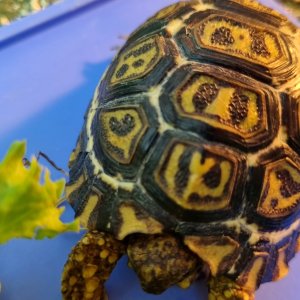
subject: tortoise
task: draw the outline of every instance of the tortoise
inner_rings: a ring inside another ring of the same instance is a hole
[[[67,260],[62,277],[62,293],[64,299],[107,299],[104,284],[121,256],[127,253],[130,266],[136,271],[145,292],[159,294],[174,284],[187,289],[198,277],[207,279],[210,300],[233,299],[247,300],[254,299],[256,291],[262,283],[278,280],[288,274],[288,263],[300,249],[300,55],[300,30],[279,13],[252,0],[200,0],[179,2],[161,10],[132,33],[103,76],[85,115],[83,128],[69,162],[70,178],[66,190],[66,197],[88,232],[73,249]]]

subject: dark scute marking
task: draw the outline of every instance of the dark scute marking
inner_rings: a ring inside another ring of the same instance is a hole
[[[201,85],[196,93],[193,98],[193,102],[196,112],[201,112],[210,104],[214,101],[218,93],[218,88],[216,84],[210,83],[205,83]]]
[[[202,200],[200,196],[196,193],[193,193],[189,195],[188,200],[189,203],[194,204],[200,203]]]
[[[129,67],[129,65],[127,64],[123,64],[116,73],[116,78],[118,79],[124,76],[127,71],[128,71]]]
[[[220,184],[221,180],[221,176],[222,172],[219,164],[215,164],[203,177],[204,182],[207,187],[212,188],[210,189],[217,188]]]
[[[190,175],[190,169],[189,171],[190,162],[192,154],[192,149],[187,149],[181,156],[179,160],[178,167],[178,171],[175,176],[176,192],[178,196],[182,195],[188,183],[188,182]]]
[[[182,280],[189,274],[197,270],[199,261],[198,257],[187,249],[183,244],[180,239],[171,235],[137,235],[130,237],[127,251],[129,260],[139,277],[144,290],[150,293],[159,294],[169,287]]]
[[[112,143],[107,142],[107,147],[108,153],[113,152],[120,158],[118,159],[124,159],[125,155],[124,157],[124,151],[118,147],[114,145],[110,144]]]
[[[252,39],[251,50],[256,54],[266,58],[271,56],[269,55],[271,55],[269,51],[265,42],[265,38],[264,33],[255,31],[256,30],[252,30],[250,34]]]
[[[133,117],[129,114],[126,114],[122,120],[120,121],[116,119],[118,118],[113,117],[110,119],[109,124],[111,131],[118,135],[119,136],[125,136],[131,132],[134,129],[135,125],[135,121]]]
[[[155,43],[151,42],[152,43],[147,43],[143,45],[139,48],[137,50],[131,51],[123,58],[126,60],[132,56],[134,57],[138,57],[148,52],[154,47],[155,47]]]
[[[143,59],[140,59],[138,60],[133,63],[133,67],[136,68],[143,66],[145,62]]]
[[[300,183],[295,182],[292,177],[289,171],[285,169],[280,170],[276,171],[276,175],[278,179],[282,182],[282,184],[280,188],[281,195],[285,198],[291,197],[292,196],[300,192]]]
[[[234,38],[231,33],[231,30],[228,28],[223,26],[221,27],[216,29],[212,35],[211,40],[212,44],[216,44],[223,45],[227,46],[232,44],[235,42]]]
[[[279,202],[278,199],[274,198],[271,200],[271,205],[272,209],[275,209],[278,205]]]
[[[243,94],[235,92],[233,96],[229,105],[229,110],[231,118],[233,124],[238,124],[240,123],[247,118],[248,113],[249,97]]]

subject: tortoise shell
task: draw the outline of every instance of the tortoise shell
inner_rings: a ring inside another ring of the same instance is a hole
[[[184,243],[208,265],[213,276],[225,274],[244,286],[254,289],[261,283],[282,278],[288,272],[288,262],[300,248],[300,72],[300,31],[279,13],[250,0],[211,0],[180,2],[162,10],[135,31],[115,58],[100,82],[86,114],[83,129],[70,159],[70,180],[67,187],[67,197],[84,227],[112,233],[120,240],[134,233],[154,234],[169,232],[182,236]]]

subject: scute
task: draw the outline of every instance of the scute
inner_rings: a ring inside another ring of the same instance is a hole
[[[147,120],[143,112],[138,110],[136,106],[129,106],[124,108],[117,108],[102,110],[99,116],[100,120],[100,129],[102,136],[102,148],[107,154],[120,163],[125,164],[129,164],[133,157],[137,146],[148,127]]]
[[[160,97],[160,106],[166,120],[173,123],[177,127],[199,133],[200,135],[209,139],[223,142],[230,145],[235,144],[247,151],[251,151],[262,148],[271,142],[278,133],[279,125],[279,114],[278,107],[280,100],[279,94],[273,91],[270,87],[252,79],[230,70],[204,64],[196,63],[180,67],[167,82]],[[179,83],[174,86],[174,82]]]
[[[98,215],[101,210],[101,205],[103,201],[103,195],[98,189],[94,188],[93,187],[86,198],[85,203],[85,204],[80,215],[80,222],[82,227],[85,228],[95,229],[99,226],[97,225],[99,217],[101,218],[102,217]]]
[[[291,214],[293,210],[297,210],[300,203],[299,195],[300,191],[300,171],[299,166],[296,165],[288,158],[269,164],[266,168],[263,188],[258,207],[258,213],[263,216],[271,218],[278,218],[287,216]]]
[[[155,173],[156,180],[161,189],[176,203],[186,209],[201,211],[221,210],[227,208],[229,205],[233,185],[235,181],[236,173],[236,166],[230,161],[221,156],[218,149],[206,147],[202,149],[197,145],[189,144],[182,141],[178,141],[170,145],[161,162],[158,169]]]
[[[240,253],[240,245],[235,240],[228,236],[205,236],[201,237],[197,236],[188,236],[184,238],[184,242],[194,253],[198,255],[201,260],[208,264],[209,267],[213,276],[219,276],[227,273],[237,260]]]
[[[250,261],[248,261],[246,266],[236,280],[236,281],[239,285],[244,286],[248,289],[254,291],[259,287],[262,282],[262,279],[264,275],[264,273],[266,269],[266,265],[269,257],[268,253],[264,252],[254,252],[252,257]]]
[[[253,26],[253,20],[244,15],[242,16],[228,12],[216,11],[205,11],[192,15],[188,22],[187,27],[180,31],[176,38],[183,47],[185,54],[192,59],[199,61],[205,60],[240,70],[238,72],[249,73],[254,77],[276,86],[283,84],[297,76],[298,69],[296,66],[299,61],[295,53],[295,49],[291,44],[288,36],[277,31],[277,28],[258,22]],[[241,64],[244,68],[239,68]]]
[[[99,108],[92,123],[91,129],[93,134],[95,155],[102,164],[104,171],[112,175],[122,174],[123,178],[130,179],[135,177],[138,172],[138,168],[141,164],[152,142],[155,138],[157,134],[157,116],[155,110],[149,105],[149,99],[145,96],[131,96],[133,97],[120,98],[113,103],[106,107]]]
[[[176,3],[164,8],[158,12],[154,16],[150,18],[143,24],[133,32],[130,36],[128,40],[130,42],[138,39],[141,37],[149,35],[156,33],[164,33],[164,27],[174,20],[180,19],[183,16],[192,12],[195,11],[195,5],[199,4],[198,0],[193,1],[188,1]]]
[[[156,34],[133,41],[130,44],[128,41],[112,64],[99,87],[99,92],[98,105],[99,107],[105,103],[123,95],[126,95],[139,92],[146,92],[151,87],[156,85],[162,78],[166,76],[167,71],[174,66],[177,53],[175,48],[171,40],[163,37],[162,35]]]
[[[288,267],[287,252],[289,245],[290,244],[287,244],[283,246],[278,250],[278,255],[276,263],[275,272],[274,271],[273,281],[275,281],[284,278],[288,273],[289,268]]]
[[[249,192],[249,197],[252,199],[247,216],[250,220],[254,217],[257,223],[260,224],[262,230],[281,229],[288,227],[299,218],[300,208],[300,203],[299,199],[300,193],[300,168],[299,159],[296,153],[286,146],[268,153],[267,155],[261,158],[260,166],[253,170],[253,181],[252,185],[257,187]]]
[[[159,43],[154,36],[145,40],[140,42],[135,46],[125,52],[119,59],[118,63],[115,68],[115,70],[110,80],[110,84],[113,85],[126,81],[134,80],[147,74],[156,66],[160,59],[162,55],[162,49],[159,48]]]
[[[142,179],[143,184],[150,194],[166,209],[171,213],[184,220],[189,220],[204,222],[205,220],[210,221],[216,218],[229,218],[238,212],[239,208],[243,203],[238,199],[243,196],[238,192],[243,190],[242,186],[246,183],[244,175],[246,169],[245,158],[241,153],[237,153],[229,149],[225,149],[211,143],[207,143],[187,134],[172,132],[166,132],[161,138],[156,147],[149,161],[146,165]]]
[[[300,252],[300,233],[298,233],[296,243],[295,250],[296,254],[298,252]]]
[[[250,60],[251,62],[268,66],[281,58],[282,54],[279,39],[273,32],[268,32],[260,28],[250,27],[250,25],[245,23],[241,23],[229,17],[222,17],[218,15],[214,16],[211,16],[205,19],[199,24],[199,28],[197,32],[197,41],[200,46],[222,52],[226,52],[232,56]]]
[[[286,125],[288,129],[289,137],[289,142],[290,144],[297,152],[300,156],[300,97],[295,98],[291,97],[289,97],[288,101],[285,102],[286,116]]]
[[[179,10],[182,10],[182,8],[191,8],[192,4],[196,4],[199,2],[195,1],[192,1],[192,3],[190,2],[182,2],[173,4],[161,10],[156,14],[155,14],[153,18],[152,18],[149,20],[163,19],[170,20],[168,19],[175,16],[173,15],[177,15]]]
[[[117,238],[122,239],[131,234],[136,233],[154,234],[158,234],[163,232],[164,226],[159,222],[153,218],[145,211],[135,203],[129,201],[120,204],[118,208],[118,214],[116,217],[117,222],[113,222],[115,225],[115,234]]]

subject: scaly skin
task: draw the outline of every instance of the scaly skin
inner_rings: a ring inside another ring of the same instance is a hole
[[[209,281],[209,293],[208,300],[254,300],[254,292],[245,289],[229,279],[223,276],[221,277],[212,277]]]
[[[93,231],[86,234],[73,249],[65,265],[62,280],[62,292],[64,300],[85,300],[89,299],[98,300],[106,300],[108,299],[103,285],[110,275],[120,257],[121,257],[125,250],[124,245],[119,241],[113,238],[113,236],[109,234]]]
[[[177,284],[183,288],[189,287],[199,276],[200,264],[199,258],[188,249],[181,241],[181,240],[172,235],[137,235],[130,239],[127,251],[130,264],[139,276],[143,289],[147,292],[155,294],[159,294],[171,286]]]

